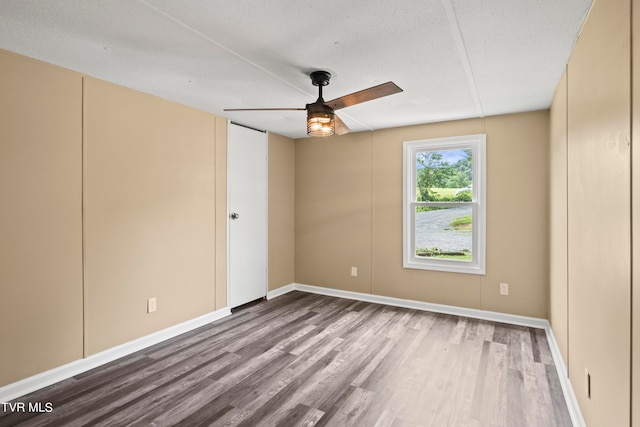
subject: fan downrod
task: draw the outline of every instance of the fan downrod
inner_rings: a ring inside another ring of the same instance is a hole
[[[331,77],[330,73],[326,71],[315,71],[310,74],[310,77],[314,86],[320,86],[320,87],[328,85]]]

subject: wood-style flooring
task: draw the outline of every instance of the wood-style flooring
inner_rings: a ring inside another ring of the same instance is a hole
[[[0,426],[300,426],[475,426],[572,426],[545,335],[543,330],[298,292],[293,292],[269,301],[264,301],[235,312],[231,316],[18,399],[14,402],[39,402],[43,409],[48,402],[51,412],[39,413],[0,411]]]

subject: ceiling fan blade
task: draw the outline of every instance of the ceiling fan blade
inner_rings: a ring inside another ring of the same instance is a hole
[[[354,105],[372,100],[404,91],[391,81],[343,96],[327,102],[324,104],[336,110]]]
[[[341,119],[337,114],[334,114],[335,128],[335,134],[339,135],[343,135],[350,132],[350,130],[348,127]]]
[[[305,108],[238,108],[234,109],[224,109],[224,111],[296,111],[300,110],[303,111],[307,109]]]

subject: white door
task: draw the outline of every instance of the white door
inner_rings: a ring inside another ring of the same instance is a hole
[[[265,296],[267,292],[267,161],[267,149],[268,141],[266,133],[229,123],[228,134],[227,166],[228,182],[228,229],[229,233],[228,268],[228,307],[233,308]]]

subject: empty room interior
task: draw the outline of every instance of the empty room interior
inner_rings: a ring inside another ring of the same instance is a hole
[[[640,148],[633,148],[640,123],[640,41],[640,9],[634,0],[514,1],[435,0],[324,2],[279,0],[267,2],[137,0],[108,2],[0,0],[0,426],[72,425],[585,426],[640,426],[640,223]]]

